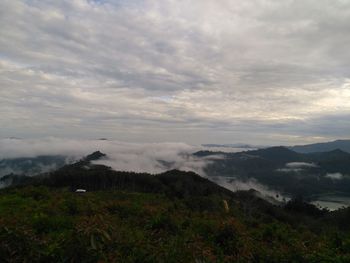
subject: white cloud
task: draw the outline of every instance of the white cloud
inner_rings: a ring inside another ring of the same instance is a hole
[[[206,158],[196,158],[191,154],[201,148],[182,143],[126,143],[117,141],[103,140],[78,140],[54,138],[48,138],[39,140],[0,139],[0,160],[6,158],[29,157],[34,157],[42,155],[59,155],[75,157],[75,159],[79,159],[98,150],[108,155],[108,159],[95,161],[96,164],[103,164],[111,167],[116,170],[141,172],[156,173],[160,173],[172,169],[178,169],[186,171],[193,171],[204,176],[203,168],[212,161],[210,157]]]
[[[327,173],[325,177],[335,180],[339,180],[343,179],[344,175],[343,177],[343,174],[339,173]]]
[[[284,168],[281,168],[277,169],[277,171],[282,172],[300,172],[308,168],[314,168],[318,167],[318,165],[314,163],[298,162],[289,162],[291,163],[286,163]]]
[[[214,177],[209,177],[209,179],[221,186],[234,192],[237,191],[247,191],[253,189],[259,192],[261,197],[268,200],[268,201],[275,202],[277,201],[282,202],[288,201],[290,198],[286,196],[285,196],[280,192],[276,190],[270,189],[269,187],[258,182],[253,178],[248,180],[243,181],[234,177],[228,177],[216,176]]]

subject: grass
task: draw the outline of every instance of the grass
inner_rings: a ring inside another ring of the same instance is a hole
[[[314,233],[305,227],[296,228],[287,223],[267,215],[249,219],[241,209],[238,203],[227,199],[228,210],[223,200],[216,196],[177,198],[168,197],[162,194],[113,191],[90,192],[83,194],[77,194],[64,189],[52,189],[45,187],[27,187],[7,189],[0,192],[0,262],[343,262],[350,261],[349,246],[350,242],[349,235],[343,235],[334,239],[331,233]]]

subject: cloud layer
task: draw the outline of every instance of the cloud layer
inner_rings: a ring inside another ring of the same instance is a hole
[[[111,167],[116,170],[155,173],[160,173],[172,169],[178,169],[186,171],[193,171],[203,176],[204,174],[203,168],[210,162],[210,158],[197,158],[191,155],[200,148],[181,143],[126,143],[117,141],[95,140],[78,140],[54,138],[45,138],[47,139],[36,140],[0,139],[0,160],[6,158],[31,157],[36,157],[42,155],[61,155],[71,157],[66,160],[77,160],[95,151],[99,150],[107,155],[108,159],[94,162],[97,164],[103,164]]]
[[[1,136],[36,137],[53,136],[95,138],[108,137],[123,141],[153,142],[170,141],[184,141],[192,143],[221,143],[242,141],[261,144],[288,143],[304,143],[346,137],[350,123],[350,52],[347,45],[350,41],[350,2],[339,0],[276,1],[272,0],[233,1],[145,0],[115,1],[72,0],[54,1],[22,0],[3,0],[0,4],[0,113]]]
[[[25,158],[34,158],[40,156],[64,156],[65,163],[71,163],[78,160],[95,151],[100,151],[107,154],[107,158],[92,162],[95,164],[100,164],[108,166],[115,170],[120,171],[147,172],[154,174],[163,172],[173,169],[178,169],[184,171],[193,171],[232,191],[254,189],[258,191],[265,197],[271,197],[277,200],[282,201],[284,197],[277,191],[270,189],[266,186],[259,183],[254,179],[243,181],[238,180],[234,177],[209,176],[205,173],[205,169],[211,162],[224,157],[216,155],[204,157],[196,157],[192,153],[206,148],[194,146],[183,143],[129,143],[107,140],[89,140],[83,139],[77,140],[56,138],[52,137],[43,139],[0,139],[0,178],[10,173],[31,175],[54,170],[58,167],[58,162],[54,160],[49,164],[44,165],[37,161],[33,167],[29,166],[25,171],[22,165],[18,165],[32,160],[23,160],[19,163],[15,162],[12,166],[8,166],[6,161],[1,165],[2,159]]]

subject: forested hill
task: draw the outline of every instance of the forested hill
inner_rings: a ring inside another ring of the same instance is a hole
[[[337,141],[319,143],[304,145],[299,145],[291,147],[290,148],[291,150],[302,153],[324,152],[331,151],[338,149],[350,153],[350,140],[335,140]]]
[[[123,171],[114,171],[109,167],[102,165],[95,165],[90,162],[106,156],[100,152],[96,152],[79,161],[63,167],[53,172],[32,177],[16,177],[15,185],[42,185],[59,188],[66,187],[72,191],[83,188],[88,191],[117,190],[139,192],[162,193],[178,197],[190,196],[206,196],[214,194],[227,195],[232,195],[233,193],[226,189],[192,172],[187,172],[176,170],[172,170],[159,174],[154,175],[146,173],[139,173]]]
[[[270,148],[234,153],[202,151],[193,154],[199,158],[204,158],[217,157],[211,159],[211,163],[206,168],[207,174],[212,177],[230,177],[236,180],[246,181],[252,179],[270,188],[288,195],[295,196],[300,195],[307,196],[318,195],[337,192],[339,193],[350,194],[350,154],[338,149],[327,152],[307,153],[298,153],[285,147],[270,147]]]
[[[302,199],[294,199],[284,207],[274,206],[257,197],[254,191],[231,192],[194,173],[174,170],[156,175],[114,171],[104,165],[95,165],[90,162],[105,156],[101,153],[97,152],[76,163],[67,165],[56,171],[39,176],[26,178],[15,186],[0,190],[0,262],[196,262],[350,262],[350,228],[348,224],[350,217],[350,209],[343,209],[333,212],[318,209],[312,205],[304,203]],[[74,193],[77,188],[87,189],[87,193]]]

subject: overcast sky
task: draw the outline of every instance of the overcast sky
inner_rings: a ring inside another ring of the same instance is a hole
[[[181,141],[192,144],[208,143],[296,144],[350,137],[350,0],[179,0],[61,0],[0,0],[0,138],[10,137],[37,138],[52,136],[70,138],[98,138],[103,137],[132,142],[152,142]]]

